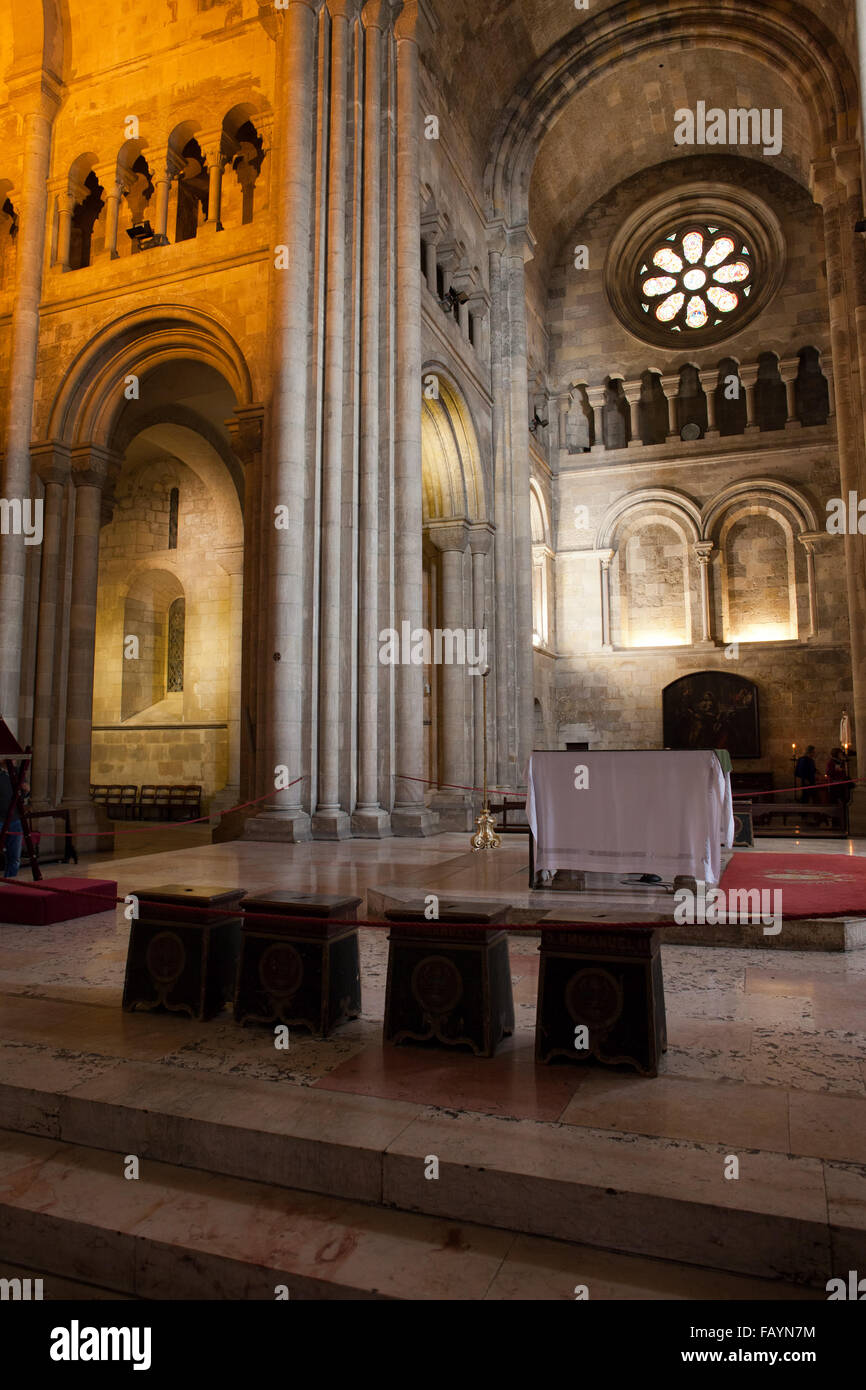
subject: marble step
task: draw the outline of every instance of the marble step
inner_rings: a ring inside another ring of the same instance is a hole
[[[846,1162],[565,1124],[452,1112],[412,1103],[147,1062],[104,1064],[83,1081],[80,1064],[24,1048],[6,1050],[0,1096],[0,1127],[170,1165],[455,1221],[473,1221],[494,1228],[749,1275],[823,1286],[831,1275],[866,1266],[866,1167]],[[437,1160],[439,1178],[427,1178],[433,1158]],[[729,1178],[732,1157],[739,1163],[739,1177]]]
[[[288,1294],[290,1299],[527,1300],[621,1299],[796,1300],[822,1296],[816,1292],[755,1279],[514,1234],[496,1228],[397,1211],[144,1160],[137,1179],[126,1179],[121,1154],[0,1130],[0,1278],[43,1278],[43,1299],[92,1298],[267,1300]]]

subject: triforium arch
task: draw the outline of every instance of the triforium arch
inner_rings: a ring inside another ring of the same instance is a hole
[[[132,315],[102,329],[78,354],[46,416],[46,442],[33,449],[45,490],[45,521],[35,678],[34,761],[41,797],[70,806],[86,848],[97,821],[89,790],[97,783],[165,783],[164,765],[176,765],[170,781],[200,785],[213,808],[236,804],[252,779],[251,754],[256,723],[254,577],[248,570],[257,551],[251,537],[260,489],[262,408],[253,402],[251,372],[237,343],[213,317],[169,306]],[[138,680],[131,679],[124,663],[142,661]],[[166,739],[174,740],[175,754],[165,757]],[[66,719],[59,716],[65,687]]]
[[[423,499],[424,627],[431,639],[431,659],[424,672],[427,780],[438,789],[432,803],[439,811],[441,828],[469,828],[473,795],[468,789],[479,783],[483,758],[482,681],[477,673],[486,663],[487,630],[492,629],[492,530],[488,510],[488,491],[477,431],[463,392],[437,363],[424,367],[425,392],[422,411],[422,491]]]

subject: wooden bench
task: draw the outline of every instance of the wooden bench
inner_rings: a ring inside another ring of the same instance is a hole
[[[845,804],[838,802],[829,802],[823,804],[800,802],[773,802],[765,805],[758,799],[752,806],[753,824],[757,832],[761,826],[769,825],[774,818],[781,816],[783,826],[788,826],[788,817],[794,817],[797,825],[808,820],[820,826],[825,823],[831,830],[835,827],[840,835],[847,834],[847,820]]]

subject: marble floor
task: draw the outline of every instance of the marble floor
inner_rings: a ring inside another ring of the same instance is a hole
[[[118,911],[49,927],[0,926],[0,1071],[36,1079],[49,1063],[58,1090],[70,1090],[124,1064],[164,1068],[173,1076],[210,1073],[254,1084],[275,1083],[329,1094],[338,1106],[360,1096],[389,1104],[405,1102],[483,1119],[539,1122],[604,1134],[735,1147],[853,1166],[851,1172],[866,1179],[866,952],[808,952],[662,946],[670,1043],[658,1079],[645,1079],[625,1070],[567,1065],[536,1067],[533,1055],[538,943],[533,935],[516,931],[509,940],[517,1029],[492,1060],[411,1047],[381,1047],[387,949],[387,930],[370,927],[361,931],[363,1015],[325,1041],[293,1032],[288,1052],[275,1051],[271,1029],[236,1028],[227,1012],[205,1025],[176,1016],[123,1015],[120,1005],[129,924]],[[498,894],[525,878],[526,842],[518,836],[487,856],[466,856],[466,836],[445,834],[425,840],[352,841],[286,846],[234,842],[163,849],[159,830],[150,852],[86,858],[76,872],[117,879],[121,895],[166,883],[296,889],[357,895],[365,917],[383,882],[423,896],[434,889],[457,895],[462,887]],[[759,847],[768,852],[865,854],[865,841],[765,841]],[[653,915],[641,891],[620,886],[612,898],[601,897],[598,913]],[[51,877],[70,870],[56,864],[46,870]]]

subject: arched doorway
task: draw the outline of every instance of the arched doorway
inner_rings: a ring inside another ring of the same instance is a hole
[[[479,784],[482,757],[481,679],[474,673],[485,664],[492,623],[489,566],[492,555],[492,529],[487,518],[486,491],[477,433],[465,398],[448,375],[434,364],[425,367],[425,382],[435,381],[435,392],[425,394],[422,417],[423,560],[424,628],[429,638],[424,675],[424,712],[427,778],[434,789],[432,803],[440,813],[440,828],[466,829],[471,825],[472,797],[464,788]]]

